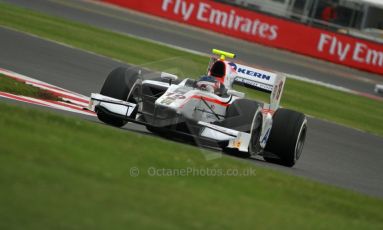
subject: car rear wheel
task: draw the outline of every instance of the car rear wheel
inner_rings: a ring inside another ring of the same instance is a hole
[[[307,120],[304,114],[294,111],[286,109],[278,109],[273,117],[273,123],[269,138],[265,150],[271,153],[278,158],[267,157],[263,157],[266,161],[279,164],[290,167],[294,166],[297,161],[300,157],[302,152],[306,137],[307,129]]]
[[[139,72],[135,69],[131,69],[120,67],[115,69],[109,74],[104,83],[100,92],[100,94],[110,97],[125,101],[134,102],[132,103],[137,103],[137,102],[134,96],[131,92],[136,83],[139,78]],[[101,110],[96,111],[98,119],[103,122],[110,125],[118,127],[124,126],[128,122],[119,117],[111,115],[106,113]],[[132,117],[134,117],[136,113],[132,113]],[[129,95],[129,100],[127,99]]]

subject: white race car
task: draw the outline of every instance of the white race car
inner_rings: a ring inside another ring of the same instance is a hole
[[[375,93],[379,94],[383,94],[383,84],[376,84],[375,89],[374,88]]]
[[[130,68],[121,67],[114,70],[109,74],[99,94],[92,93],[89,108],[97,113],[98,118],[105,123],[119,127],[123,126],[128,122],[138,123],[146,126],[149,131],[172,138],[191,140],[199,144],[222,148],[226,152],[245,157],[260,155],[267,161],[291,167],[295,164],[301,155],[307,132],[307,120],[304,114],[283,108],[278,108],[285,83],[285,75],[257,69],[226,60],[226,58],[235,58],[234,54],[214,49],[213,53],[217,55],[212,57],[206,75],[197,80],[189,79],[178,80],[177,76],[167,73],[160,73],[157,80],[144,79],[142,72],[138,67]],[[271,94],[269,103],[245,99],[245,94],[233,89],[233,84],[237,84]]]

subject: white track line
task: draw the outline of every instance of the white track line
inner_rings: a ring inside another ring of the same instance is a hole
[[[339,91],[356,95],[365,97],[376,100],[383,101],[383,97],[378,96],[371,94],[365,93],[347,88],[331,84],[316,80],[306,78],[295,75],[290,74],[286,74],[287,77],[293,79],[309,83],[325,87],[331,89]]]
[[[38,99],[30,97],[18,95],[0,91],[0,97],[6,98],[23,102],[33,104],[66,111],[92,116],[96,116],[94,112],[87,110],[90,98],[85,96],[51,84],[14,72],[6,69],[0,68],[0,73],[6,76],[44,90],[49,92],[62,99],[64,101],[58,101]]]

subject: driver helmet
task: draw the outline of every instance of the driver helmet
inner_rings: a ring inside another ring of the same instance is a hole
[[[209,91],[209,92],[213,93],[217,93],[219,90],[221,86],[221,83],[218,81],[217,81],[215,77],[206,75],[204,76],[202,76],[197,83],[197,87],[203,90]]]

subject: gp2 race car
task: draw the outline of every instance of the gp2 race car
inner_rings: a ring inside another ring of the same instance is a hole
[[[279,105],[285,83],[285,76],[279,73],[275,73],[253,68],[226,60],[226,58],[235,58],[234,54],[214,49],[208,68],[207,74],[198,80],[188,79],[178,80],[177,76],[167,73],[158,73],[158,78],[145,80],[142,73],[146,70],[137,67],[127,68],[120,67],[112,71],[105,81],[99,94],[91,94],[89,109],[97,113],[98,119],[107,124],[119,127],[123,126],[128,122],[132,122],[145,125],[148,130],[157,134],[177,139],[190,140],[197,144],[222,148],[223,151],[239,156],[248,157],[259,155],[263,157],[266,161],[292,167],[301,155],[307,132],[307,120],[304,114],[284,108],[280,108]],[[245,94],[233,89],[234,83],[270,94],[270,99],[269,103],[245,99]]]
[[[383,84],[376,84],[375,89],[374,88],[375,93],[379,94],[383,94]]]

